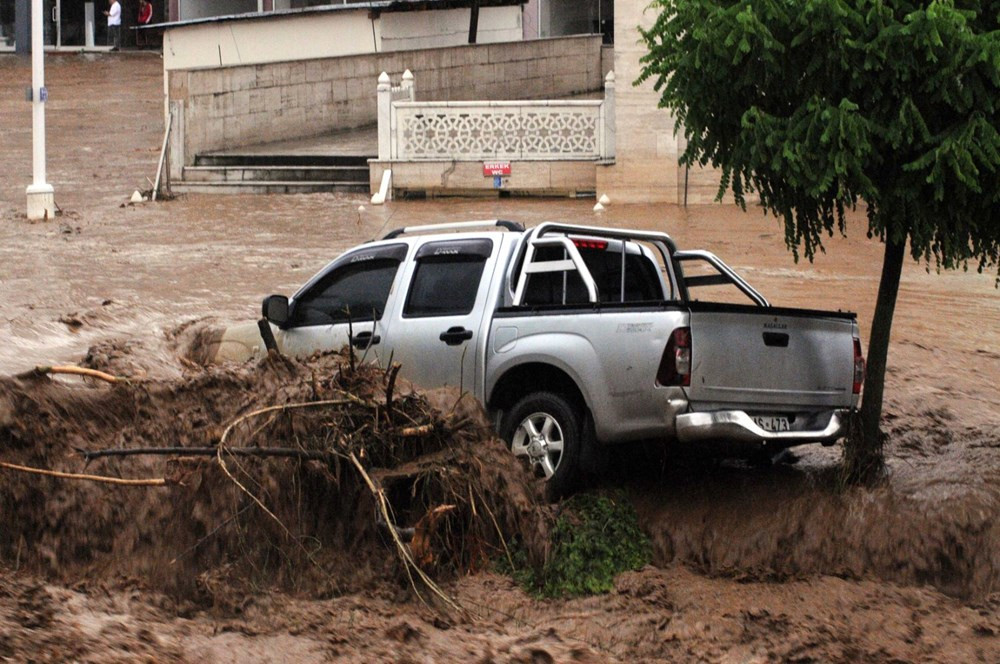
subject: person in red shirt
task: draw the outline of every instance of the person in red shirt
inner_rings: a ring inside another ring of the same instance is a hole
[[[153,8],[152,4],[147,0],[140,0],[139,7],[139,11],[136,24],[140,26],[149,24],[152,18]],[[147,45],[147,38],[143,30],[136,31],[136,38],[137,46],[143,46]]]

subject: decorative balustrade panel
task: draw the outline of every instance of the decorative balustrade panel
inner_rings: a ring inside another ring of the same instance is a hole
[[[576,101],[572,102],[461,102],[393,103],[394,125],[394,158],[402,160],[555,159],[593,159],[601,157],[601,101]]]

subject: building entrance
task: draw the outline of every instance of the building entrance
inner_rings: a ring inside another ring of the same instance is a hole
[[[103,18],[103,7],[98,8],[96,2],[83,2],[79,0],[43,0],[43,35],[44,45],[50,47],[82,47],[94,45],[87,42],[88,22],[97,44],[103,44],[102,37],[104,33],[101,22],[95,21],[95,13]],[[0,0],[0,50],[12,50],[16,47],[15,36],[15,27],[17,7],[23,0]],[[30,9],[30,0],[24,1],[25,9]]]

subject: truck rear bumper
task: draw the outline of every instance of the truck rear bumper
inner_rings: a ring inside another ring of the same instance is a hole
[[[677,438],[682,442],[727,441],[749,443],[766,443],[779,447],[787,447],[808,443],[832,443],[845,434],[846,410],[836,410],[831,412],[828,423],[820,429],[812,429],[805,431],[792,431],[772,432],[759,427],[748,414],[742,411],[721,411],[694,413],[678,415],[676,419]]]

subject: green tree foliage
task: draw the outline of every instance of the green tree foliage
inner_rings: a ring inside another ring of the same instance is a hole
[[[786,246],[810,259],[834,231],[846,232],[844,212],[862,201],[867,209],[868,234],[887,246],[868,354],[869,361],[860,426],[847,445],[848,467],[859,479],[881,472],[880,418],[886,356],[901,267],[908,243],[911,256],[940,268],[976,266],[980,271],[1000,263],[1000,2],[869,0],[654,0],[652,9],[660,12],[652,28],[641,33],[648,48],[640,80],[652,79],[661,96],[660,105],[674,112],[688,142],[680,162],[718,167],[723,175],[719,195],[730,188],[742,205],[748,192],[756,192],[763,206],[784,221]]]

